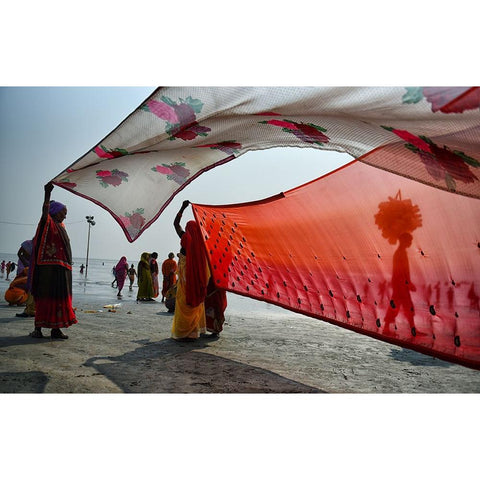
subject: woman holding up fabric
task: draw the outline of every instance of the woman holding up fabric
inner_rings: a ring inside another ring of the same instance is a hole
[[[68,337],[59,328],[67,328],[77,322],[72,305],[72,257],[69,237],[64,227],[63,222],[67,215],[67,207],[59,202],[50,201],[50,196],[53,189],[53,183],[47,183],[44,188],[45,194],[42,214],[34,240],[34,247],[30,267],[31,291],[35,301],[35,329],[30,335],[35,338],[43,338],[42,327],[50,328],[52,339],[67,339]]]
[[[128,263],[126,257],[122,256],[120,260],[117,264],[115,268],[115,274],[117,281],[117,285],[118,291],[117,298],[123,298],[121,293],[127,276],[128,268]]]
[[[175,309],[172,327],[172,338],[178,341],[193,341],[206,331],[206,322],[204,302],[207,290],[207,285],[210,275],[200,229],[196,221],[189,221],[186,225],[185,231],[180,227],[180,222],[183,212],[191,202],[185,200],[174,221],[174,226],[180,238],[183,254],[179,256],[177,287]]]
[[[149,261],[150,257],[150,254],[146,252],[142,253],[140,262],[138,264],[137,270],[138,284],[137,301],[154,301],[153,297],[154,293],[153,288],[153,284]]]

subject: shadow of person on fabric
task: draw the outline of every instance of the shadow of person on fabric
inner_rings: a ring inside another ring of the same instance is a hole
[[[382,232],[382,236],[387,239],[390,244],[395,245],[398,241],[398,246],[393,256],[391,287],[391,294],[388,308],[384,320],[384,327],[382,333],[387,336],[393,336],[392,328],[397,329],[396,320],[401,310],[409,326],[412,337],[417,335],[414,321],[415,311],[414,304],[411,297],[411,292],[416,292],[416,287],[412,282],[410,276],[410,269],[407,249],[412,245],[413,237],[411,232],[422,226],[422,217],[418,205],[414,205],[410,199],[402,199],[400,189],[394,197],[389,197],[387,201],[378,204],[378,211],[374,216],[376,225]]]
[[[286,378],[267,370],[216,356],[205,351],[212,340],[204,338],[191,343],[178,343],[171,339],[167,339],[157,342],[146,340],[136,341],[142,346],[117,357],[91,357],[84,366],[92,367],[116,384],[124,393],[325,393],[320,390]]]
[[[392,292],[388,310],[384,320],[385,326],[383,334],[391,334],[391,327],[402,308],[403,312],[409,324],[413,337],[416,333],[414,319],[415,311],[410,292],[416,291],[415,285],[411,282],[408,256],[407,249],[411,246],[413,237],[410,233],[403,233],[399,238],[399,245],[393,256],[392,281]]]

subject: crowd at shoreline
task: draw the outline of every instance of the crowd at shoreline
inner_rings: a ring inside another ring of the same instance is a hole
[[[218,337],[225,319],[224,314],[227,305],[226,292],[216,287],[208,265],[199,224],[193,220],[187,222],[184,230],[180,224],[183,212],[191,202],[185,200],[175,218],[173,225],[180,241],[180,250],[176,263],[174,253],[170,252],[159,268],[157,252],[143,252],[136,270],[133,263],[129,265],[126,256],[122,256],[112,271],[114,278],[110,286],[117,288],[117,299],[121,300],[125,281],[129,279],[129,291],[133,291],[133,282],[137,279],[137,302],[151,302],[161,294],[161,301],[173,315],[171,337],[178,341],[194,341],[204,334]],[[78,323],[72,303],[73,289],[73,261],[70,240],[64,224],[67,214],[67,206],[50,198],[54,185],[50,182],[44,186],[45,193],[41,216],[34,239],[24,240],[19,249],[17,274],[5,293],[5,299],[9,305],[25,306],[24,311],[17,317],[33,317],[35,329],[29,334],[33,338],[44,338],[42,328],[50,330],[51,339],[65,340],[69,338],[62,330]],[[1,264],[1,275],[5,271],[8,278],[15,268],[15,264],[11,261]],[[80,275],[87,275],[88,261],[80,266]],[[162,285],[158,278],[162,273]]]

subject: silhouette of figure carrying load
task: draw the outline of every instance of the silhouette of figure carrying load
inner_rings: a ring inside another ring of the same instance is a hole
[[[400,189],[395,198],[389,197],[388,201],[379,203],[379,210],[375,216],[375,222],[382,232],[382,236],[388,239],[389,243],[394,244],[398,241],[399,244],[394,254],[393,259],[390,303],[384,321],[383,334],[391,334],[391,327],[402,309],[413,336],[417,334],[414,321],[415,310],[411,295],[411,291],[416,291],[416,287],[412,282],[410,276],[410,270],[407,250],[412,244],[413,237],[412,232],[422,225],[422,219],[418,205],[413,205],[410,199],[402,200]]]

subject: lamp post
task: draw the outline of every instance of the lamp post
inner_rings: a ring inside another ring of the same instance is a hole
[[[89,248],[90,236],[90,232],[91,226],[94,226],[96,222],[93,220],[95,216],[86,216],[86,218],[88,225],[88,231],[87,248],[86,259],[85,274],[85,278],[87,277],[88,269]]]

